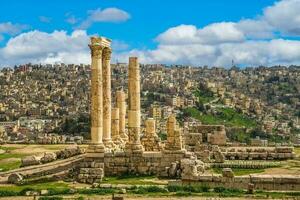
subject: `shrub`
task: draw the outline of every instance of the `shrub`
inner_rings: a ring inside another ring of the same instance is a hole
[[[101,188],[96,188],[94,189],[82,189],[78,191],[80,195],[81,194],[95,194],[100,195],[111,194],[117,192],[113,189]]]
[[[134,190],[133,193],[138,194],[156,193],[166,193],[169,191],[166,189],[161,187],[155,186],[149,186],[147,187],[139,187]]]
[[[56,195],[60,195],[71,194],[71,190],[67,188],[62,189],[50,188],[52,189],[48,189],[48,195],[51,196]]]
[[[45,196],[43,197],[39,197],[39,200],[63,200],[63,197],[56,196],[54,197]]]
[[[176,192],[175,195],[175,196],[186,197],[191,196],[191,193],[189,192],[178,191],[180,192]]]
[[[37,191],[35,189],[28,187],[27,187],[23,189],[19,192],[19,195],[23,196],[26,195],[26,192],[31,191]]]
[[[207,186],[201,186],[203,185],[197,186],[198,185],[193,186],[189,185],[183,186],[175,186],[169,185],[171,186],[167,186],[169,192],[180,192],[178,191],[185,192],[189,192],[196,193],[207,192],[209,191],[209,187]]]
[[[221,187],[215,187],[214,190],[214,192],[221,193],[227,190],[225,189],[227,188]]]
[[[5,190],[0,190],[0,197],[14,196],[18,196],[19,194],[19,193],[15,191]]]
[[[168,185],[167,188],[169,192],[177,192],[182,190],[182,186],[172,185]]]

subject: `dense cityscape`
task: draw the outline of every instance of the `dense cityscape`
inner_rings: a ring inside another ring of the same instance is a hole
[[[300,75],[300,68],[296,66],[284,67],[285,66],[249,68],[240,69],[235,66],[229,69],[213,67],[168,66],[156,64],[158,65],[141,65],[141,75],[143,120],[149,117],[155,118],[158,123],[157,127],[163,139],[166,132],[166,119],[173,113],[177,113],[181,123],[188,123],[195,122],[204,124],[225,125],[228,136],[235,142],[250,144],[250,139],[267,139],[272,143],[284,142],[298,144],[300,143],[300,110]],[[83,142],[89,139],[90,65],[67,65],[63,64],[51,65],[37,65],[27,64],[10,68],[1,69],[0,94],[1,100],[0,107],[0,119],[1,141],[11,143],[48,143]],[[127,63],[112,64],[112,90],[123,88],[126,92]]]
[[[191,200],[296,200],[300,198],[300,0],[253,0],[249,1],[199,0],[174,1],[170,0],[133,1],[129,0],[68,1],[63,0],[12,0],[0,2],[0,19],[0,200]]]

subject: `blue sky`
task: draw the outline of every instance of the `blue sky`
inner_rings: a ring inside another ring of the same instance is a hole
[[[67,58],[73,53],[77,54],[77,59],[73,62],[89,63],[88,50],[85,44],[86,40],[90,35],[98,34],[114,39],[114,60],[125,60],[130,55],[138,55],[143,63],[160,63],[202,65],[221,65],[228,66],[234,58],[240,66],[249,65],[299,64],[300,58],[298,51],[300,31],[300,11],[300,0],[284,0],[280,1],[268,0],[188,0],[184,1],[166,0],[47,0],[40,1],[34,0],[7,0],[1,1],[0,12],[0,54],[0,66],[19,64],[26,62],[71,62],[73,58]],[[39,45],[34,39],[47,40],[48,46]],[[53,46],[57,41],[58,47],[61,41],[63,49]],[[68,45],[74,48],[75,53],[67,49]],[[275,52],[271,51],[274,45],[279,49]],[[288,47],[288,53],[282,51]],[[250,49],[257,48],[257,52]],[[72,37],[75,31],[76,36]],[[71,42],[77,45],[72,46]],[[256,62],[253,58],[257,58]]]

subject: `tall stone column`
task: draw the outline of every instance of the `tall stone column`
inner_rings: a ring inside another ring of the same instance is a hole
[[[126,107],[125,94],[123,90],[120,90],[116,92],[116,102],[117,106],[119,109],[119,132],[120,136],[124,142],[128,140],[128,137],[125,131],[126,121]]]
[[[111,49],[107,47],[103,49],[102,58],[102,65],[103,71],[102,69],[103,85],[103,141],[105,146],[109,149],[112,147],[111,134],[111,68],[110,64],[111,54]]]
[[[141,145],[140,138],[140,127],[141,121],[140,123],[141,118],[140,109],[140,80],[139,67],[138,58],[136,57],[130,57],[129,60],[129,69],[128,92],[129,105],[128,116],[128,135],[129,139],[127,143],[126,144],[126,150],[133,153],[138,152],[142,152],[143,150],[143,146]]]
[[[99,41],[99,38],[93,37],[91,39],[91,43],[89,46],[91,50],[91,147],[92,147],[94,151],[98,151],[102,152],[104,151],[104,147],[102,139],[103,129],[103,125],[102,114],[103,110],[102,105],[103,101],[102,96],[102,51],[103,47],[101,45]]]

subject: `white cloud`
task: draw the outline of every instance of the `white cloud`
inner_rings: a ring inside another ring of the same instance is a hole
[[[16,64],[21,64],[30,62],[33,63],[52,63],[56,62],[75,63],[89,63],[90,60],[89,55],[88,42],[89,44],[89,37],[85,31],[79,30],[74,31],[73,33],[69,35],[64,31],[55,31],[51,33],[41,32],[36,30],[25,33],[23,33],[11,39],[7,42],[6,46],[0,49],[0,60],[1,64],[5,65]]]
[[[7,23],[0,23],[0,33],[4,34],[15,35],[20,33],[24,30],[28,29],[29,28],[28,25],[18,24],[14,24],[10,22],[5,22]]]
[[[43,16],[39,16],[39,20],[44,23],[50,23],[52,19],[49,17]]]
[[[238,65],[249,65],[253,66],[262,65],[269,65],[283,64],[287,65],[294,64],[300,64],[300,41],[295,38],[295,40],[288,40],[284,36],[300,36],[300,0],[282,0],[264,9],[263,15],[259,16],[254,19],[243,19],[237,22],[223,22],[210,24],[204,27],[198,28],[193,25],[187,25],[185,24],[170,28],[157,36],[156,40],[158,43],[157,49],[149,50],[133,50],[127,53],[130,55],[136,55],[140,57],[142,62],[149,63],[176,63],[180,64],[230,66],[233,59]],[[126,53],[118,55],[120,60],[125,60]]]
[[[157,49],[144,51],[134,50],[130,51],[130,52],[117,55],[120,61],[126,61],[128,55],[140,57],[141,62],[146,63],[186,64],[195,65],[222,66],[227,67],[231,66],[232,59],[239,65],[245,65],[252,66],[265,65],[269,66],[279,64],[285,65],[300,64],[300,41],[278,39],[274,39],[269,41],[257,40],[247,40],[242,42],[238,42],[214,44],[203,44],[169,45],[167,44],[159,45]]]
[[[129,47],[129,45],[123,41],[119,40],[113,40],[111,46],[114,52],[115,51],[123,51],[128,49]]]
[[[209,24],[203,27],[199,27],[185,24],[170,28],[156,37],[158,44],[155,49],[134,49],[128,50],[128,45],[120,40],[113,40],[112,46],[114,50],[113,59],[127,62],[129,56],[138,56],[143,63],[190,64],[195,65],[224,66],[230,66],[233,59],[236,64],[246,66],[269,65],[283,64],[287,65],[294,64],[300,64],[300,42],[297,37],[290,39],[285,38],[285,36],[300,36],[299,27],[299,13],[295,11],[298,10],[300,0],[283,0],[265,9],[262,16],[259,16],[254,19],[243,19],[237,22],[224,22]],[[85,31],[77,30],[70,34],[64,31],[55,31],[51,33],[47,33],[39,31],[32,31],[18,35],[7,42],[6,46],[0,49],[0,63],[5,64],[18,64],[30,62],[35,63],[52,63],[56,62],[75,63],[90,63],[90,54],[87,45],[89,42],[89,37]],[[99,9],[89,12],[89,16],[81,25],[87,27],[96,22],[119,22],[127,20],[130,16],[124,11],[114,8],[102,10]],[[0,24],[0,36],[2,30],[6,30],[6,33],[17,33],[16,29],[12,28],[11,23],[7,25]]]
[[[260,19],[256,20],[252,19],[244,19],[236,23],[236,28],[242,32],[243,32],[246,38],[255,39],[264,39],[273,38],[274,36],[274,32],[273,34],[274,29],[272,26],[265,21]]]
[[[77,19],[74,15],[66,14],[67,19],[65,21],[68,23],[73,25],[77,23],[79,19]]]
[[[32,63],[81,63],[90,64],[90,50],[88,46],[90,40],[90,36],[83,30],[75,30],[69,34],[65,31],[56,31],[48,33],[35,30],[29,32],[23,33],[15,37],[10,39],[7,43],[5,47],[0,48],[0,62],[1,66],[9,66],[17,64]],[[112,47],[115,52],[126,50],[129,46],[123,41],[113,40]]]
[[[300,36],[300,0],[284,0],[277,2],[273,5],[268,7],[264,10],[264,19],[271,25],[278,30],[285,34],[288,34]]]
[[[130,17],[130,16],[126,11],[116,8],[107,8],[102,10],[102,9],[99,8],[95,10],[88,11],[88,15],[87,19],[82,22],[79,27],[79,29],[86,29],[96,22],[110,22],[115,23],[127,21]]]

